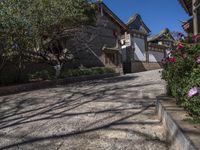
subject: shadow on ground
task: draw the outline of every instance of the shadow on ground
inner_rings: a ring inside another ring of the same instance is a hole
[[[122,76],[124,77],[119,77],[95,81],[84,82],[68,86],[41,90],[6,96],[0,98],[0,149],[6,149],[18,147],[31,144],[38,143],[40,149],[47,148],[48,150],[48,146],[53,146],[54,142],[49,142],[45,143],[45,141],[49,141],[60,140],[62,144],[57,145],[56,149],[61,148],[65,140],[76,137],[78,140],[78,136],[104,130],[109,131],[122,131],[144,137],[146,140],[163,145],[167,145],[167,142],[161,138],[146,131],[139,130],[133,126],[145,127],[157,125],[161,125],[161,121],[151,118],[156,116],[155,109],[155,99],[152,95],[152,93],[157,93],[159,89],[151,88],[145,91],[145,87],[152,86],[160,83],[158,82],[147,82],[139,84],[133,84],[133,81],[139,77],[129,76]],[[59,127],[64,130],[60,132]],[[61,126],[57,126],[59,122]],[[47,132],[44,131],[48,128]]]

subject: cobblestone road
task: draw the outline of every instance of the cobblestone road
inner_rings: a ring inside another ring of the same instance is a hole
[[[0,97],[0,149],[41,150],[126,150],[163,150],[167,149],[166,134],[161,122],[157,118],[155,111],[155,96],[164,92],[164,84],[161,80],[159,70],[151,71],[95,81],[85,82],[54,88],[32,91],[8,96]]]

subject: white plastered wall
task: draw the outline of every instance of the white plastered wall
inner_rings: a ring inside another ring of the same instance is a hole
[[[134,60],[139,61],[146,61],[146,57],[145,44],[145,40],[142,38],[133,38],[132,41],[133,39],[132,43],[133,41],[135,49],[134,56]]]
[[[148,51],[149,57],[149,62],[161,62],[161,61],[164,57],[164,52],[154,51]]]

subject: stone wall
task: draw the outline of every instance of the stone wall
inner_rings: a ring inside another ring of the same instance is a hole
[[[160,64],[158,63],[143,62],[132,62],[132,67],[131,65],[132,69],[131,67],[132,73],[145,71],[152,70],[161,69],[162,68]]]
[[[69,49],[72,54],[76,59],[72,62],[67,65],[77,66],[92,67],[97,67],[108,66],[105,62],[105,56],[102,50],[104,46],[105,47],[114,48],[118,44],[116,44],[119,40],[121,36],[121,31],[120,27],[113,22],[107,15],[103,15],[103,16],[99,14],[98,17],[96,26],[89,26],[83,29],[83,33],[82,31],[76,38],[72,38],[71,40],[67,39],[63,41],[65,46]],[[120,66],[115,66],[116,68],[121,66],[119,65]],[[121,60],[118,61],[121,63]],[[77,39],[78,36],[78,41]]]

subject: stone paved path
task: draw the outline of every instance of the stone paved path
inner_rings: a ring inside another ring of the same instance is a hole
[[[164,84],[161,80],[159,70],[112,78],[95,81],[86,82],[53,88],[21,93],[8,96],[0,97],[0,149],[8,149],[13,150],[17,149],[24,150],[163,150],[167,149],[166,134],[162,125],[155,112],[155,96],[164,92]]]

